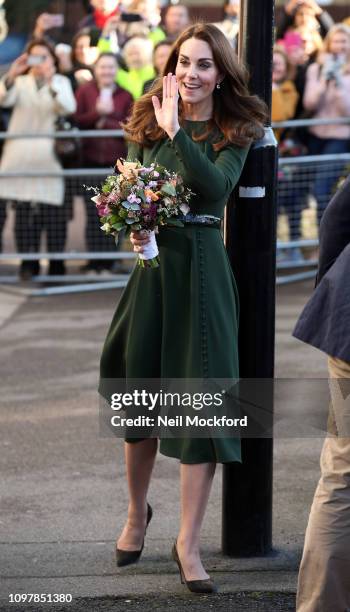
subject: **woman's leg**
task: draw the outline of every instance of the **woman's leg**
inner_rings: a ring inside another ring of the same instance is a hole
[[[182,565],[186,580],[203,580],[209,578],[201,562],[199,549],[200,541],[200,532],[205,512],[216,467],[216,463],[212,462],[211,463],[189,464],[181,464],[180,472],[181,484],[181,519],[180,530],[177,539],[177,548],[179,557]]]
[[[40,246],[40,241],[42,225],[42,221],[40,211],[40,204],[31,202],[26,202],[16,201],[15,206],[15,225],[14,229],[17,253],[38,253]],[[26,278],[39,273],[40,265],[38,260],[23,260],[20,267],[20,275]]]
[[[158,442],[158,438],[149,438],[136,442],[125,442],[125,457],[129,495],[128,518],[120,537],[117,542],[117,547],[123,550],[133,551],[141,548],[143,540],[147,517],[147,494],[157,451]]]
[[[66,203],[61,205],[42,204],[43,216],[47,234],[47,244],[48,252],[57,252],[64,253],[67,234],[67,216]],[[65,273],[65,263],[63,259],[58,260],[50,260],[49,265],[49,275],[61,275]]]

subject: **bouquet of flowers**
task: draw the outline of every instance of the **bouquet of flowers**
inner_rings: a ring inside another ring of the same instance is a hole
[[[104,233],[113,235],[117,244],[120,231],[124,229],[127,237],[131,231],[147,230],[150,234],[151,240],[145,245],[143,253],[139,253],[137,264],[143,267],[157,267],[159,263],[159,253],[155,236],[159,225],[168,225],[183,226],[182,220],[175,218],[180,214],[186,215],[189,211],[188,203],[193,193],[190,189],[184,187],[182,179],[178,174],[169,171],[164,167],[155,162],[148,167],[143,166],[139,161],[127,161],[120,159],[114,168],[120,172],[107,177],[101,188],[87,187],[96,193],[91,199],[95,203]]]

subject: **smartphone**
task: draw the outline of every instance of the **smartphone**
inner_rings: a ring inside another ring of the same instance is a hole
[[[142,21],[142,16],[138,14],[134,13],[122,13],[121,16],[121,21],[129,23]]]
[[[56,13],[58,14],[54,14],[50,15],[50,21],[52,25],[51,26],[52,28],[61,27],[64,25],[64,14],[60,13],[62,14]]]
[[[27,61],[27,65],[32,67],[35,66],[39,65],[45,61],[45,57],[40,55],[29,55]]]

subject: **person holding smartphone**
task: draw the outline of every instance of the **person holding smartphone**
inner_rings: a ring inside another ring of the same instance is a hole
[[[45,11],[53,4],[51,0],[30,0],[30,2],[20,2],[17,0],[1,0],[0,5],[5,15],[5,24],[4,29],[9,28],[6,37],[0,40],[0,66],[7,67],[24,52],[24,49],[29,39],[34,38],[38,39],[45,38],[51,43],[60,42],[63,34],[62,29],[64,25],[64,13],[50,13]]]
[[[276,35],[277,39],[282,38],[289,29],[298,29],[319,30],[323,38],[334,24],[333,20],[329,13],[323,10],[319,4],[314,0],[288,0],[284,7],[282,7],[282,12],[280,17]]]
[[[303,100],[304,109],[309,112],[313,119],[330,120],[350,117],[350,28],[343,24],[335,24],[325,38],[323,52],[319,54],[317,60],[308,67],[306,74],[306,82]],[[350,151],[350,124],[335,124],[331,122],[327,125],[317,125],[308,127],[308,149],[310,155],[330,155],[346,153]],[[319,225],[333,188],[341,172],[338,162],[327,161],[318,164],[313,178],[312,190],[317,203],[317,221]]]
[[[45,12],[40,14],[36,20],[35,27],[33,33],[33,38],[40,39],[45,37],[47,31],[58,28],[62,28],[64,25],[64,13],[57,13],[53,14]]]
[[[42,230],[47,229],[47,248],[49,252],[62,252],[64,249],[67,225],[67,212],[64,206],[65,198],[65,186],[63,177],[51,175],[60,172],[61,166],[55,154],[53,138],[44,136],[38,139],[22,138],[6,140],[0,165],[0,172],[42,172],[42,176],[22,177],[0,177],[0,198],[13,201],[15,205],[15,237],[17,250],[21,253],[34,253],[39,251]],[[65,76],[57,74],[57,58],[51,45],[45,40],[32,40],[28,45],[24,54],[19,57],[0,81],[0,105],[13,109],[8,129],[8,134],[33,132],[38,135],[54,132],[57,117],[71,114],[75,111],[76,103],[69,80]],[[20,268],[21,279],[27,280],[40,272],[39,260],[22,261]],[[49,274],[64,274],[64,261],[50,260]]]

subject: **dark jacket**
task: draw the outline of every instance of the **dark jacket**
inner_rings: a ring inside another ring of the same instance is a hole
[[[316,288],[301,314],[293,332],[293,336],[323,351],[329,355],[350,362],[350,175],[330,202],[323,215],[320,228],[320,251],[318,271],[316,281]]]
[[[112,114],[102,117],[95,109],[99,91],[96,81],[94,80],[80,86],[75,93],[77,102],[77,108],[76,112],[73,116],[73,120],[80,129],[120,129],[120,123],[125,121],[131,110],[132,98],[130,94],[120,87],[116,86],[113,96],[114,110]],[[126,157],[126,146],[123,138],[111,137],[87,138],[83,139],[83,161],[90,165],[95,164],[98,166],[113,166],[119,157]]]

